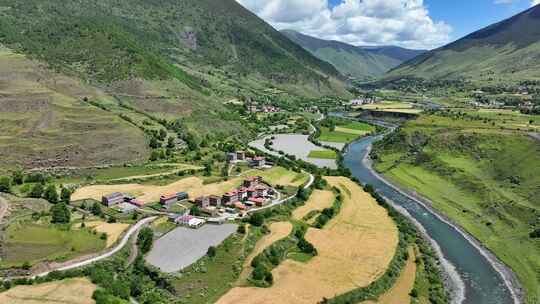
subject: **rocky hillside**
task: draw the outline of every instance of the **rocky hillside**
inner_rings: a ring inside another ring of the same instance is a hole
[[[336,41],[331,41],[319,39],[290,30],[285,30],[281,32],[290,39],[307,50],[320,59],[330,63],[336,67],[342,74],[359,79],[367,79],[381,76],[388,71],[404,62],[413,58],[425,52],[421,50],[411,50],[398,47],[389,46],[375,47],[359,47]]]
[[[480,30],[441,48],[428,52],[405,63],[389,73],[388,78],[397,78],[410,77],[469,80],[479,82],[505,83],[523,80],[540,79],[540,6],[535,6],[513,17]]]

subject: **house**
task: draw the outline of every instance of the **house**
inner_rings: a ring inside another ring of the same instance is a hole
[[[190,228],[197,229],[201,227],[205,224],[205,221],[201,219],[196,218],[190,215],[176,215],[171,217],[170,216],[170,220],[179,225],[185,226]]]
[[[128,214],[133,212],[138,209],[138,207],[129,203],[127,203],[123,202],[115,206],[120,212],[124,214]]]
[[[177,197],[178,201],[188,200],[187,199],[189,198],[189,194],[186,192],[179,192],[178,194],[177,192]]]
[[[256,197],[258,198],[250,198],[249,201],[250,202],[255,205],[259,207],[261,207],[265,205],[266,201],[265,199],[261,197]]]
[[[111,194],[103,196],[102,199],[102,204],[108,207],[110,207],[124,202],[124,194],[122,193],[116,192]]]
[[[208,196],[204,196],[200,197],[199,196],[196,200],[195,198],[195,204],[200,208],[208,208],[210,205],[210,200]]]
[[[218,196],[214,195],[211,195],[209,198],[209,202],[211,206],[220,207],[221,207],[222,202],[222,198]]]
[[[232,204],[239,201],[238,195],[238,191],[237,190],[233,190],[224,194],[222,198],[222,203],[225,204]]]
[[[247,199],[248,197],[248,188],[243,187],[239,189],[238,190],[238,199],[241,201],[243,201]]]
[[[218,216],[219,213],[217,208],[213,206],[209,206],[205,208],[202,208],[201,210],[202,212],[210,216],[210,217],[214,217]]]
[[[132,199],[129,203],[135,206],[140,208],[144,206],[145,204],[146,203],[141,200],[136,199]]]
[[[261,185],[255,187],[256,195],[256,196],[260,197],[264,197],[268,196],[268,187]]]
[[[258,176],[254,176],[252,177],[248,177],[248,178],[244,180],[243,185],[246,188],[251,188],[257,185],[262,182],[262,177]]]
[[[261,168],[265,166],[265,159],[266,158],[258,156],[260,157],[254,157],[251,164],[254,168],[255,167]]]
[[[172,205],[178,202],[178,197],[177,193],[171,193],[173,194],[168,194],[160,196],[160,203],[162,206],[166,206],[168,208]]]
[[[235,162],[237,159],[237,154],[235,153],[227,153],[227,161],[230,162]]]
[[[246,159],[246,152],[244,151],[237,151],[236,154],[236,159],[240,161],[245,161]]]
[[[243,203],[239,202],[235,202],[234,205],[235,208],[239,210],[247,210],[247,208]]]
[[[254,187],[250,187],[252,188],[247,188],[247,192],[248,198],[255,197],[257,196],[257,192]]]

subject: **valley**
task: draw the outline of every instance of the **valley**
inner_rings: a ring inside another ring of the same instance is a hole
[[[461,39],[452,30],[460,16],[438,21],[453,12],[440,3],[373,1],[341,1],[298,5],[288,1],[206,0],[29,1],[0,0],[0,303],[163,304],[253,303],[358,304],[536,304],[540,296],[540,170],[540,76],[538,72],[540,4],[502,3],[490,4],[509,11],[477,20],[478,27],[460,22]]]

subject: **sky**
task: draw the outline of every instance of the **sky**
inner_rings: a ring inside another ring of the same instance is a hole
[[[323,39],[340,41],[355,45],[393,45],[416,49],[430,49],[439,47],[491,24],[508,18],[536,4],[540,4],[540,0],[236,0],[241,4],[279,30],[286,29],[293,29],[305,34]]]

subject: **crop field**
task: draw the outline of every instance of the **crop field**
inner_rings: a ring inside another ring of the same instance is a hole
[[[386,210],[378,205],[371,196],[350,180],[342,177],[327,177],[329,184],[341,188],[345,194],[348,190],[352,195],[345,195],[341,212],[329,222],[322,230],[310,228],[306,234],[306,239],[316,247],[319,254],[304,263],[290,260],[286,260],[273,270],[274,284],[271,288],[235,287],[216,303],[222,304],[237,303],[273,303],[310,304],[317,303],[325,297],[330,298],[336,295],[371,283],[383,274],[393,257],[398,241],[398,233],[397,228],[391,218],[387,215]]]
[[[321,151],[316,150],[312,151],[311,151],[308,156],[309,158],[328,159],[336,159],[337,157],[337,155],[335,151],[331,150],[325,150]]]
[[[409,113],[414,114],[421,113],[423,110],[414,107],[413,103],[401,102],[383,102],[383,103],[363,105],[358,108],[366,110],[372,110],[388,112],[403,113]]]
[[[161,195],[169,193],[186,192],[193,198],[204,195],[220,195],[240,185],[245,177],[251,175],[259,175],[272,184],[278,184],[288,186],[299,186],[306,182],[309,178],[307,174],[290,171],[279,167],[264,171],[256,170],[247,172],[245,176],[232,178],[230,180],[222,182],[205,184],[204,180],[198,177],[188,177],[167,185],[128,184],[108,185],[95,185],[79,188],[72,196],[72,200],[94,199],[100,201],[103,195],[118,192],[128,193],[137,197],[147,203],[158,202]]]
[[[36,285],[26,286],[18,286],[0,294],[0,303],[13,304],[93,304],[96,302],[92,299],[92,295],[96,288],[97,287],[85,278],[75,278],[73,279],[69,279]]]
[[[412,246],[409,250],[409,257],[406,264],[401,273],[399,277],[393,287],[385,293],[380,296],[376,302],[370,301],[362,302],[365,304],[386,304],[407,303],[411,303],[411,296],[409,295],[413,288],[415,283],[416,273],[415,252]]]
[[[5,169],[13,168],[18,166],[28,168],[52,166],[86,166],[105,163],[122,163],[128,161],[139,161],[148,157],[149,153],[143,132],[114,115],[83,102],[81,98],[86,97],[92,100],[106,100],[111,98],[98,90],[86,86],[81,81],[52,72],[39,63],[3,48],[0,52],[0,116],[0,155],[6,156],[0,159],[0,168]]]
[[[130,224],[114,223],[107,223],[100,221],[94,221],[85,223],[86,227],[90,228],[94,230],[99,233],[103,233],[107,234],[107,238],[106,247],[112,246],[128,228]]]
[[[293,226],[290,222],[273,222],[269,227],[270,233],[265,235],[257,242],[255,247],[251,253],[246,259],[243,266],[243,269],[237,284],[240,285],[244,284],[250,273],[252,271],[251,262],[256,256],[269,246],[275,242],[288,236],[292,232]]]
[[[2,261],[2,266],[19,265],[28,262],[32,264],[45,260],[50,261],[56,260],[63,261],[81,255],[98,252],[105,247],[105,241],[100,239],[99,236],[86,229],[82,230],[70,230],[64,229],[47,224],[40,224],[25,222],[21,222],[10,225],[7,230],[6,239],[4,246]]]
[[[540,166],[540,144],[526,134],[525,130],[520,131],[502,121],[507,119],[496,114],[493,121],[475,120],[430,116],[406,123],[402,131],[405,136],[385,142],[375,147],[374,152],[378,157],[375,168],[398,184],[431,200],[434,207],[442,212],[477,238],[499,258],[513,269],[531,297],[538,297],[540,282],[535,269],[540,269],[540,243],[529,237],[529,233],[539,226],[536,215],[540,207],[536,198],[539,194],[540,176],[537,171]],[[420,143],[424,139],[429,143],[422,147],[417,157],[408,156],[407,147],[413,133]]]
[[[324,190],[314,190],[309,199],[304,205],[294,210],[292,215],[293,219],[297,220],[301,220],[307,215],[311,212],[316,211],[322,211],[324,208],[331,207],[334,201],[335,197],[334,193],[332,191]]]

